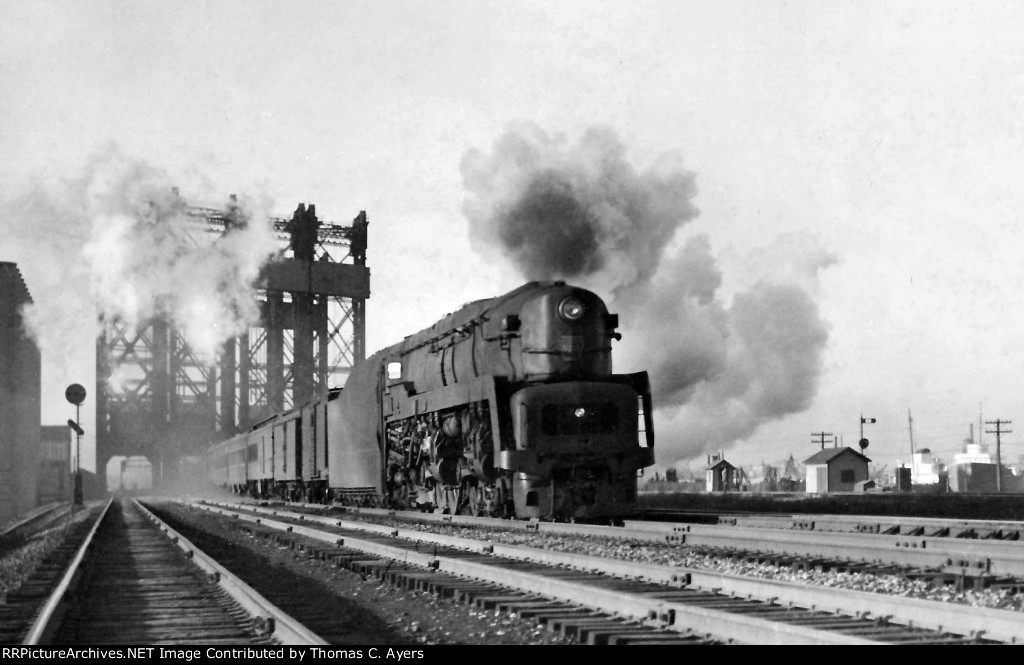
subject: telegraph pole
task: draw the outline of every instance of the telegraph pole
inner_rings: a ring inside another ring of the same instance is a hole
[[[1007,425],[1013,422],[1009,420],[1002,420],[998,419],[994,421],[984,421],[988,424],[997,426],[995,430],[987,430],[987,433],[995,433],[997,438],[996,453],[997,468],[996,471],[996,485],[997,493],[1001,493],[1001,453],[1000,446],[1001,442],[1000,437],[1002,433],[1012,433],[1012,430],[1007,430],[1001,429],[1002,425]]]
[[[812,433],[812,437],[820,438],[820,444],[822,451],[825,446],[825,436],[832,436],[832,433],[828,432],[820,432],[816,433]]]

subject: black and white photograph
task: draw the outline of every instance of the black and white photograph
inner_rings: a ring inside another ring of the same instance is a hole
[[[1024,346],[1024,4],[998,0],[292,0],[0,0],[0,647],[2,659],[417,660],[453,656],[450,647],[627,645],[660,647],[747,645],[1007,645],[1024,643]]]

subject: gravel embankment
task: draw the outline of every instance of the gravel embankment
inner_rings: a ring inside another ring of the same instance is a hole
[[[88,511],[81,511],[59,523],[26,537],[12,536],[8,535],[0,539],[0,602],[11,592],[21,587],[46,557],[63,542],[71,526],[76,525],[89,516]]]

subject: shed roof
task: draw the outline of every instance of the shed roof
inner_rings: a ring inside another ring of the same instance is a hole
[[[849,447],[835,448],[827,448],[822,450],[803,461],[805,465],[812,465],[829,464],[831,461],[847,452],[863,459],[868,462],[872,461],[864,455],[856,451]]]
[[[727,461],[722,459],[707,467],[709,470],[717,468],[723,465],[730,469],[735,469],[736,467]]]

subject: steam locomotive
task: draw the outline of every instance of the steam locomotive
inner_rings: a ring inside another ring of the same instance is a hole
[[[251,496],[475,515],[553,519],[600,519],[627,516],[635,509],[638,470],[654,464],[652,402],[647,373],[612,374],[611,342],[619,339],[618,319],[593,292],[557,282],[531,282],[500,297],[472,302],[399,343],[378,352],[353,368],[344,389],[269,419],[210,449],[209,466],[214,483]]]

